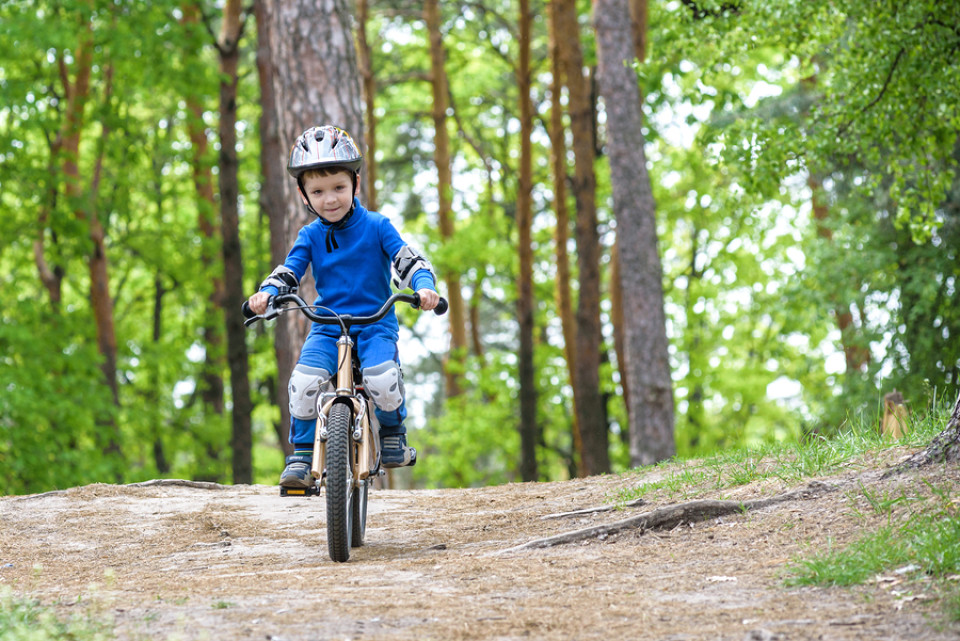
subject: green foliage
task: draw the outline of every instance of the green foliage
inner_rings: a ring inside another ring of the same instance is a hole
[[[744,0],[733,13],[719,3],[650,3],[649,57],[638,67],[657,215],[675,386],[678,452],[686,457],[746,446],[761,454],[732,466],[690,470],[701,482],[724,485],[771,473],[787,479],[832,466],[845,455],[806,449],[809,434],[847,435],[849,423],[877,419],[877,397],[895,386],[917,407],[956,383],[960,327],[957,305],[960,183],[956,178],[956,133],[960,125],[955,4]],[[180,3],[12,2],[0,4],[0,419],[0,492],[29,492],[95,481],[135,481],[162,475],[229,481],[229,387],[221,412],[207,396],[206,377],[227,378],[223,347],[207,333],[223,325],[223,313],[210,303],[220,274],[219,243],[200,232],[201,215],[216,223],[216,212],[195,194],[194,170],[216,169],[217,57],[206,25],[184,22]],[[430,463],[413,469],[414,481],[436,487],[514,481],[518,464],[516,176],[519,149],[516,2],[444,3],[442,30],[450,84],[455,234],[442,240],[438,228],[427,36],[420,12],[374,3],[369,26],[376,94],[380,209],[429,254],[440,275],[459,274],[477,342],[465,361],[465,396],[446,402],[436,359],[404,363],[411,393],[438,390],[415,437]],[[540,474],[546,480],[574,474],[572,397],[556,299],[555,220],[546,125],[550,107],[546,5],[534,2],[532,96],[534,103],[534,283]],[[270,268],[267,220],[256,204],[259,185],[258,98],[252,23],[245,32],[239,102],[241,225],[248,289]],[[627,469],[625,409],[613,351],[608,301],[613,223],[608,165],[602,154],[596,162],[604,292],[605,361],[601,373],[615,469]],[[280,461],[271,328],[250,332],[256,480],[273,483]],[[80,212],[95,212],[104,228],[118,344],[118,404],[104,383],[89,293],[90,225]],[[92,40],[91,94],[80,126],[79,195],[69,195],[58,146],[80,44],[89,25]],[[848,372],[832,363],[850,341],[872,353],[863,371]],[[45,263],[62,279],[62,301],[55,306],[39,277],[35,242]],[[596,62],[587,1],[578,3],[586,66]],[[821,183],[828,220],[814,221],[806,178],[813,174]],[[852,336],[840,337],[835,315],[847,307],[855,321]],[[202,159],[187,128],[200,124],[210,143]],[[402,319],[412,334],[434,331],[410,314]],[[598,150],[611,134],[597,115]]]

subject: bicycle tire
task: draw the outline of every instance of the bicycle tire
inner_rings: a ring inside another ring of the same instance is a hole
[[[354,490],[352,463],[350,454],[352,413],[350,406],[345,403],[334,403],[330,410],[327,425],[326,456],[326,482],[327,540],[329,556],[334,562],[346,562],[350,556]]]
[[[369,478],[360,482],[359,486],[355,487],[353,491],[352,511],[352,526],[351,547],[357,548],[364,545],[365,527],[367,512],[368,489],[371,481]]]

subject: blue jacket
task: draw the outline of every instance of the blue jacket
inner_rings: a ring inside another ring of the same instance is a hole
[[[302,228],[284,263],[300,281],[311,264],[318,294],[315,304],[325,306],[340,314],[370,315],[376,312],[391,294],[391,264],[398,251],[406,244],[396,229],[384,215],[366,210],[355,197],[353,215],[341,226],[336,227],[320,218]],[[423,288],[437,290],[434,276],[428,269],[420,269],[413,275],[412,288],[416,291]],[[381,322],[395,328],[399,325],[392,309]],[[328,250],[327,238],[332,226],[336,248]],[[274,286],[266,286],[261,289],[274,295],[278,292]]]

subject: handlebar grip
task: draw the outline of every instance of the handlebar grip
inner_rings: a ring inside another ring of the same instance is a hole
[[[433,310],[435,314],[439,316],[444,315],[447,311],[449,306],[448,302],[445,298],[441,297],[437,305]]]
[[[249,305],[249,301],[243,301],[241,308],[241,312],[244,318],[251,319],[257,316],[252,310]]]

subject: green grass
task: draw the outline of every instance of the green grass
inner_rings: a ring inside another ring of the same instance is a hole
[[[859,522],[861,530],[854,540],[841,544],[831,540],[812,542],[810,554],[794,559],[786,569],[785,585],[854,586],[885,576],[903,583],[914,592],[936,595],[948,619],[960,622],[960,487],[949,480],[938,486],[927,482],[908,481],[898,490],[882,490],[861,485],[847,492],[850,512]],[[614,499],[618,506],[643,496],[662,501],[678,501],[765,480],[776,480],[786,486],[797,486],[812,478],[849,470],[875,468],[886,450],[903,446],[924,448],[944,427],[952,411],[952,403],[912,416],[909,435],[897,443],[883,438],[878,432],[876,417],[849,423],[847,428],[832,439],[815,436],[798,443],[785,443],[750,449],[728,450],[704,459],[675,460],[637,471],[657,478],[620,491]]]
[[[910,433],[902,441],[891,441],[881,436],[876,427],[876,417],[853,423],[834,437],[826,438],[816,435],[808,437],[801,442],[778,443],[762,447],[725,450],[709,457],[697,459],[676,459],[638,470],[653,472],[663,470],[665,474],[659,479],[621,490],[614,500],[619,505],[641,497],[654,496],[662,500],[676,500],[707,491],[728,489],[767,479],[776,479],[788,485],[800,484],[808,479],[833,473],[843,468],[869,466],[864,458],[892,448],[905,446],[916,447],[924,446],[942,430],[952,410],[952,404],[936,408],[912,419]]]
[[[112,623],[105,620],[98,619],[89,612],[82,616],[74,616],[63,620],[50,608],[44,607],[36,601],[16,596],[10,587],[2,586],[0,590],[0,638],[4,641],[105,641],[115,639]]]
[[[875,497],[867,501],[886,523],[874,529],[866,531],[848,545],[837,548],[830,546],[807,557],[795,559],[788,568],[785,582],[788,586],[805,585],[824,585],[847,586],[862,584],[878,576],[886,576],[915,583],[917,592],[932,591],[940,595],[945,613],[952,621],[960,621],[960,589],[956,579],[960,572],[960,515],[957,508],[960,501],[957,497],[958,488],[946,485],[934,486],[926,484],[930,495],[925,499],[901,495],[914,504],[907,509],[895,510],[897,499],[879,500]]]

